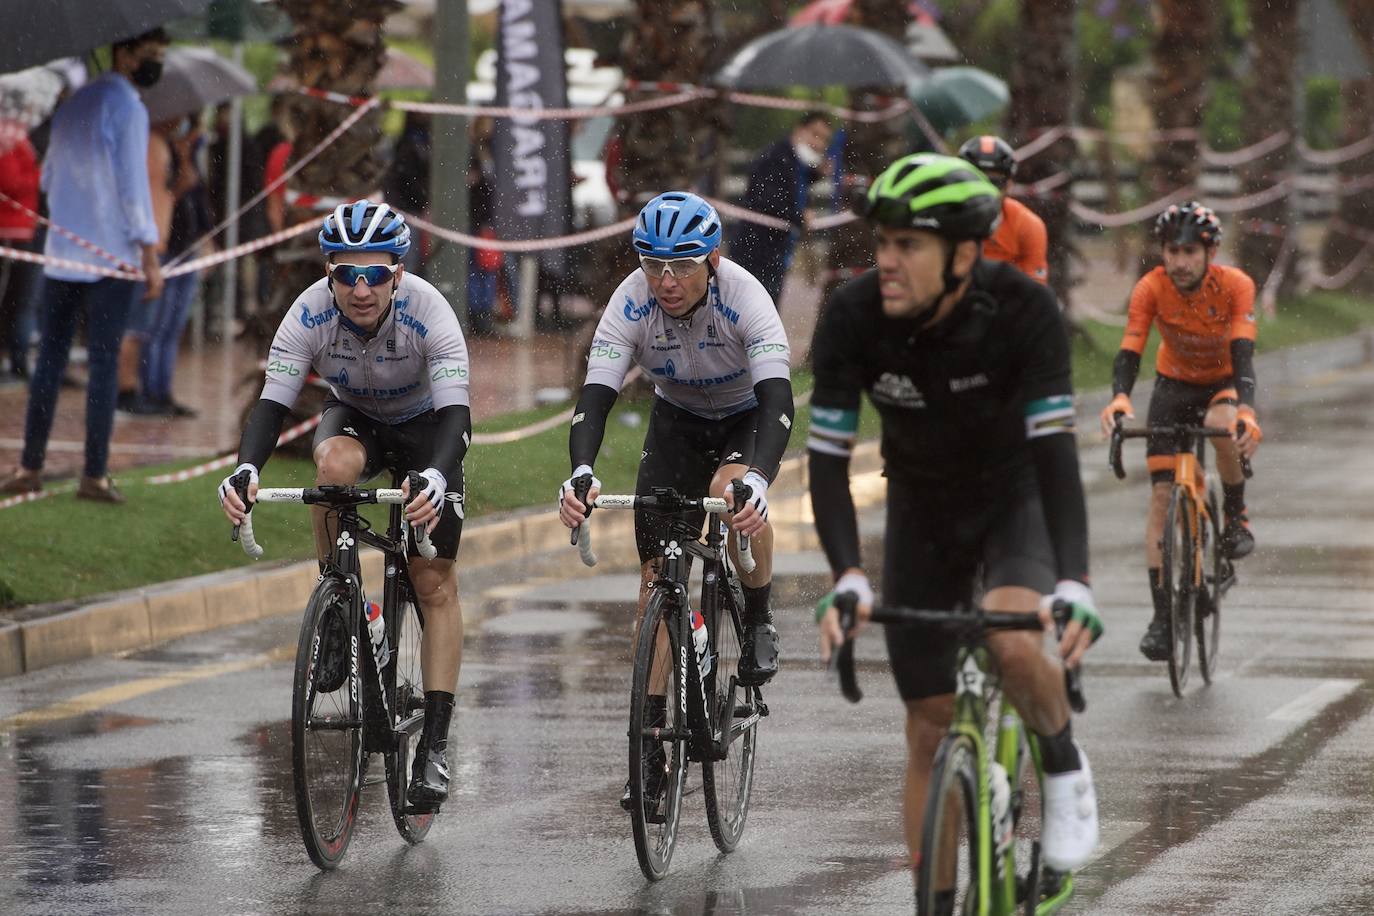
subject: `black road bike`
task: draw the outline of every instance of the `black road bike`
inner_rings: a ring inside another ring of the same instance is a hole
[[[655,488],[650,496],[600,494],[591,504],[594,509],[646,509],[671,518],[660,565],[636,636],[628,733],[631,812],[636,853],[644,875],[655,882],[666,875],[676,843],[688,768],[691,762],[700,763],[709,829],[717,848],[728,854],[739,844],[748,814],[757,749],[759,720],[769,714],[759,686],[741,686],[736,675],[743,635],[743,592],[728,555],[725,522],[715,516],[742,508],[752,491],[736,479],[734,509],[723,498],[689,498],[670,488]],[[708,637],[700,652],[693,642],[694,613],[689,588],[691,558],[704,561],[700,614]],[[571,535],[587,566],[596,564],[586,523]],[[684,517],[699,510],[708,513],[705,539]],[[740,537],[740,566],[750,572],[754,565],[747,538]],[[590,477],[574,482],[578,499],[586,504]],[[666,709],[658,712],[649,697],[664,697]]]
[[[255,502],[288,502],[327,506],[336,540],[306,607],[296,652],[291,723],[293,784],[300,830],[310,858],[320,869],[334,869],[343,858],[353,834],[362,787],[382,780],[366,778],[370,754],[381,753],[393,820],[401,836],[412,845],[423,841],[438,811],[412,809],[405,801],[416,748],[422,730],[424,701],[420,647],[424,622],[408,573],[406,546],[410,526],[404,521],[402,490],[329,485],[312,488],[259,488]],[[377,647],[369,637],[358,548],[364,544],[384,552],[385,574],[381,605],[387,639]],[[369,504],[391,505],[387,534],[377,534],[356,507]],[[251,512],[234,534],[250,557],[260,558],[264,551],[254,538]],[[241,499],[247,504],[248,473],[244,471],[233,480]],[[431,559],[436,551],[426,535],[416,539],[420,554]],[[412,472],[409,478],[412,493],[419,493],[426,483]],[[406,475],[394,474],[393,487]]]

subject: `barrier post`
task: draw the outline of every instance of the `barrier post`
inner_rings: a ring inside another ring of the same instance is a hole
[[[469,203],[467,181],[469,150],[468,127],[471,119],[464,116],[451,118],[432,117],[430,130],[432,149],[430,177],[430,214],[435,223],[466,233],[469,229]],[[435,102],[461,104],[466,101],[466,85],[469,73],[468,0],[444,0],[435,9]],[[427,276],[452,305],[463,329],[468,327],[467,284],[469,252],[465,246],[430,235],[431,253]]]

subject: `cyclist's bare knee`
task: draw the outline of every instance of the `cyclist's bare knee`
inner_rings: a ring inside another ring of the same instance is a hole
[[[910,760],[915,764],[928,767],[940,742],[943,738],[952,720],[954,703],[952,694],[945,694],[906,702],[906,719],[905,730]]]
[[[454,560],[439,558],[428,560],[418,557],[412,557],[409,562],[409,575],[417,600],[425,607],[437,606],[455,598],[457,594],[456,564]]]
[[[347,436],[333,436],[320,443],[314,450],[314,458],[317,469],[316,484],[355,484],[363,472],[366,461],[366,452],[361,443]]]

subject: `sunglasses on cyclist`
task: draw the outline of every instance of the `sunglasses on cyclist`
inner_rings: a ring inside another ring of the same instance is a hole
[[[338,263],[331,266],[329,274],[333,281],[350,288],[355,287],[360,278],[370,287],[377,287],[394,278],[400,265],[388,264],[362,265],[343,263]]]
[[[698,256],[672,259],[663,259],[648,257],[641,255],[639,259],[642,268],[647,276],[660,279],[666,272],[670,274],[676,279],[684,279],[693,275],[698,271],[709,256],[709,253]]]

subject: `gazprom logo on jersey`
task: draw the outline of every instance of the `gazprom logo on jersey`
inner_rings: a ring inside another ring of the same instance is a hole
[[[638,321],[648,316],[652,311],[655,305],[655,300],[651,299],[642,305],[637,305],[631,297],[627,294],[625,297],[625,304],[623,308],[623,313],[626,319],[633,322]]]
[[[423,339],[427,337],[428,330],[425,324],[418,320],[410,313],[405,311],[398,310],[394,312],[397,325],[411,328]]]
[[[676,374],[676,369],[673,362],[670,358],[662,368],[652,368],[651,372],[655,375],[663,376],[669,378],[675,378]]]
[[[337,317],[339,313],[337,306],[332,306],[320,313],[312,315],[304,303],[300,303],[300,321],[304,327],[311,329],[325,325]]]
[[[711,294],[713,308],[719,312],[733,324],[738,324],[740,317],[739,312],[724,305],[721,299],[718,287],[712,287]]]

